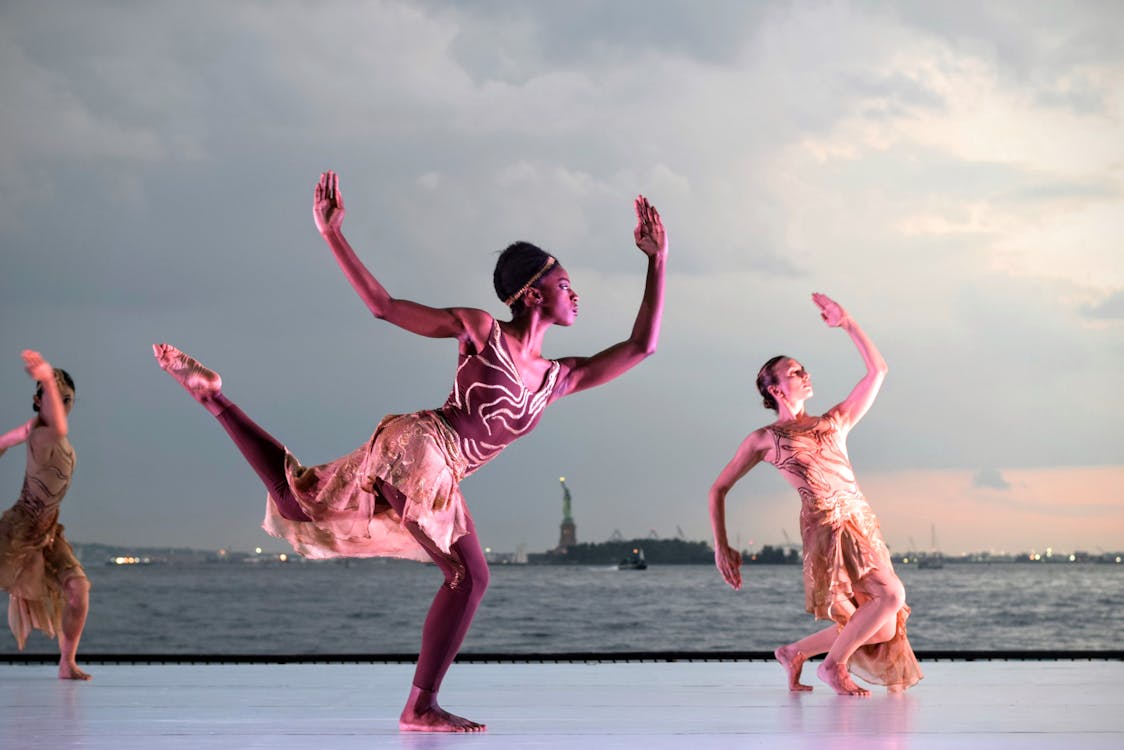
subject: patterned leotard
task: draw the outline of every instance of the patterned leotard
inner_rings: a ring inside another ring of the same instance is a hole
[[[537,424],[553,390],[559,369],[558,361],[552,362],[538,390],[533,392],[525,386],[505,343],[498,323],[494,323],[489,338],[481,352],[461,356],[452,391],[439,413],[457,435],[461,453],[467,463],[467,473],[471,473],[498,454],[504,447],[533,429]]]
[[[273,501],[268,501],[264,529],[271,534],[287,539],[300,554],[313,558],[391,556],[428,561],[429,555],[401,524],[405,521],[415,522],[444,554],[467,530],[468,510],[458,486],[462,479],[496,456],[504,447],[535,428],[558,380],[559,363],[552,362],[538,390],[527,389],[519,375],[496,320],[480,352],[461,354],[452,391],[441,409],[384,417],[367,444],[348,455],[322,466],[304,467],[290,452],[285,467],[289,487],[310,521],[292,521],[282,518]],[[379,496],[379,484],[389,485],[406,497],[402,518]]]

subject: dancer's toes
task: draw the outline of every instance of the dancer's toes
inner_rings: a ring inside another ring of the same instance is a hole
[[[807,657],[792,645],[787,645],[774,650],[774,655],[777,660],[786,670],[790,692],[803,692],[812,691],[813,687],[800,682],[802,668]]]
[[[844,665],[826,659],[817,667],[817,676],[841,695],[869,696],[871,692],[854,683]]]
[[[159,366],[184,387],[193,397],[202,402],[216,396],[221,392],[222,380],[220,375],[170,344],[161,343],[153,345],[154,354]]]
[[[92,679],[92,675],[82,670],[74,663],[65,664],[60,662],[58,673],[59,679],[87,681]]]

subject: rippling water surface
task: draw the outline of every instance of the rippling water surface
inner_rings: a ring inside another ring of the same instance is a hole
[[[416,651],[424,613],[441,578],[434,567],[396,561],[372,560],[279,565],[89,566],[92,607],[81,650],[93,653],[395,653]],[[770,650],[818,627],[804,611],[800,570],[793,566],[745,567],[745,586],[737,593],[726,586],[712,566],[655,566],[640,572],[594,567],[494,566],[490,587],[465,645],[464,651],[549,652],[639,650]],[[913,612],[909,625],[911,641],[916,649],[1119,649],[1124,647],[1123,566],[994,564],[990,565],[948,565],[936,571],[899,566]],[[26,650],[35,653],[55,651],[54,643],[35,633]],[[0,653],[16,652],[13,638],[0,636]]]

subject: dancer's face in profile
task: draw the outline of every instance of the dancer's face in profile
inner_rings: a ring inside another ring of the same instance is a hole
[[[809,375],[803,367],[796,359],[787,358],[774,365],[774,374],[778,382],[772,387],[775,398],[791,404],[806,400],[813,395],[813,391]]]
[[[543,277],[537,289],[540,295],[540,307],[544,316],[550,317],[556,324],[566,326],[572,325],[578,313],[579,294],[572,288],[568,273],[559,265],[557,265]]]
[[[62,383],[58,384],[60,397],[62,402],[65,413],[69,415],[73,407],[75,400],[75,393],[73,389]],[[37,412],[42,408],[41,397],[38,393],[34,396],[33,403]]]

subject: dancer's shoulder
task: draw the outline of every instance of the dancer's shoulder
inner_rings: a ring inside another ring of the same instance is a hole
[[[498,323],[492,315],[483,309],[463,307],[464,308],[449,308],[449,312],[457,318],[463,330],[462,343],[471,345],[472,349],[477,352],[482,351],[487,345],[489,340],[494,334],[498,327]]]

